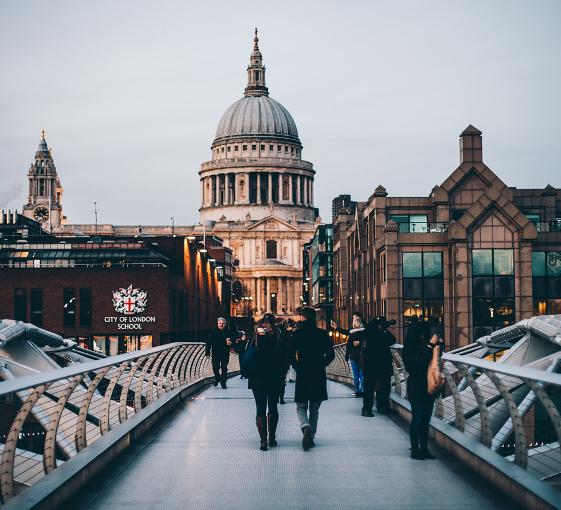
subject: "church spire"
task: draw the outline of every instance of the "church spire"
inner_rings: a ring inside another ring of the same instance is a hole
[[[48,150],[47,143],[45,137],[45,131],[44,128],[41,132],[41,137],[37,151],[37,153],[45,153],[49,152]]]
[[[255,96],[264,95],[268,96],[268,90],[265,83],[265,68],[262,63],[262,55],[259,49],[259,41],[257,28],[255,28],[254,44],[250,59],[250,63],[247,69],[248,75],[248,83],[244,93],[245,96]]]

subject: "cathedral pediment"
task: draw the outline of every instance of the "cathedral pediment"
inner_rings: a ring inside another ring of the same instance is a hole
[[[277,217],[273,216],[269,216],[249,226],[244,230],[249,231],[260,231],[264,232],[269,231],[284,231],[288,230],[293,231],[298,231],[298,229],[293,225]]]

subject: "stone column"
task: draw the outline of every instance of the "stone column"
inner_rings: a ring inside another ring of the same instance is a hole
[[[260,313],[261,307],[261,298],[262,294],[261,289],[261,277],[257,277],[259,278],[256,278],[256,297],[255,295],[256,303],[256,308],[258,313]]]
[[[270,278],[266,276],[265,281],[266,301],[266,311],[269,312],[271,311],[271,301],[270,282]]]
[[[308,185],[307,178],[305,177],[303,177],[304,181],[304,190],[303,205],[308,205]]]
[[[220,182],[219,175],[215,175],[214,178],[214,187],[215,191],[214,200],[214,206],[218,206],[219,204],[219,190]]]
[[[293,200],[293,175],[291,174],[289,174],[289,201],[292,205],[294,203]]]
[[[259,172],[257,172],[257,203],[260,204],[261,202],[261,173]]]
[[[282,173],[278,173],[278,182],[279,192],[278,201],[280,204],[283,200],[283,182],[282,178],[283,174]]]
[[[301,203],[301,176],[299,175],[297,175],[297,189],[296,202],[299,206]]]
[[[277,277],[277,310],[278,312],[282,312],[284,301],[283,282],[283,278],[281,277]]]
[[[314,201],[313,184],[313,178],[310,178],[310,205],[312,205],[313,207]]]
[[[229,175],[225,173],[224,180],[224,204],[222,205],[229,205],[230,201],[229,200]]]
[[[272,174],[270,171],[268,174],[268,201],[269,203],[272,202]]]

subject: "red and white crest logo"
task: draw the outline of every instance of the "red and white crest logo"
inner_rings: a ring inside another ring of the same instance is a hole
[[[116,291],[113,291],[113,305],[116,312],[125,314],[126,315],[131,315],[143,312],[146,308],[147,304],[147,292],[139,289],[133,289],[132,284],[127,288],[121,288]]]

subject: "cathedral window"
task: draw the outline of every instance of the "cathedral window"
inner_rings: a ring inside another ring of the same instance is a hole
[[[227,149],[228,152],[232,151],[231,150],[231,146],[228,146]]]
[[[261,145],[260,146],[260,150],[263,151],[265,150],[265,145],[263,144]]]
[[[243,151],[246,151],[248,147],[247,145],[243,145]]]
[[[256,144],[252,144],[252,149],[250,150],[255,151],[257,150],[257,146]]]
[[[224,147],[221,147],[221,151],[223,154],[224,150]]]
[[[254,73],[255,79],[257,81],[259,81],[260,77],[260,71],[256,70]]]
[[[288,146],[285,146],[285,153],[288,153]]]
[[[282,150],[282,146],[280,145],[279,146],[278,144],[277,149],[279,152]]]
[[[294,155],[294,147],[291,147],[291,154]]]
[[[275,240],[267,240],[266,243],[266,253],[267,259],[276,259],[277,257],[277,241]]]
[[[234,151],[237,152],[238,150],[238,145],[235,145],[234,147]]]
[[[274,150],[274,146],[273,145],[269,145],[269,151],[273,151]]]

